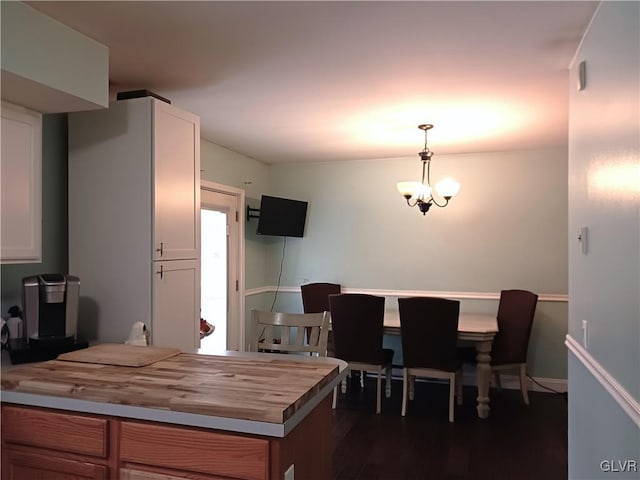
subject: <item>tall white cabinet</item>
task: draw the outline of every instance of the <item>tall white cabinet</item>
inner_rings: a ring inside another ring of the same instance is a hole
[[[142,321],[150,330],[152,344],[190,351],[199,346],[200,290],[200,129],[198,117],[152,97],[111,102],[110,109],[69,114],[69,272],[80,277],[79,333],[90,340],[121,343],[127,339],[133,322]]]

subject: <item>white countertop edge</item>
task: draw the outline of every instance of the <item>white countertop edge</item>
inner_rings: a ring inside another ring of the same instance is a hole
[[[299,410],[283,424],[231,418],[173,411],[169,410],[99,402],[70,398],[10,391],[0,391],[0,402],[85,413],[88,413],[179,425],[222,430],[232,432],[282,438],[295,428],[342,380],[349,370],[347,362],[331,358],[338,364],[340,372]]]
[[[285,422],[284,427],[284,434],[281,436],[286,436],[322,401],[326,398],[327,395],[332,394],[333,389],[341,383],[341,382],[346,376],[349,370],[348,364],[341,360],[339,360],[339,371],[338,376],[333,378],[331,382],[326,385],[300,409]]]

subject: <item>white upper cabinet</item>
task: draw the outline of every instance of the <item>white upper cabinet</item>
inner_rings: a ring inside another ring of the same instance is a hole
[[[42,119],[41,114],[2,101],[0,176],[1,181],[0,200],[0,259],[2,263],[34,263],[41,262],[41,153]]]
[[[199,237],[198,233],[200,196],[199,181],[199,155],[200,149],[199,118],[160,101],[154,100],[154,127],[153,131],[154,207],[153,223],[154,239],[154,260],[193,259],[198,258],[199,246]]]

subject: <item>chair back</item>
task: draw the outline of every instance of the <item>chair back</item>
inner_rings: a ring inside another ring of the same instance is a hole
[[[440,298],[422,297],[398,298],[401,332],[401,339],[403,354],[403,366],[411,368],[426,368],[454,372],[460,367],[457,348],[458,325],[460,305],[459,301]]]
[[[329,295],[337,294],[341,294],[341,286],[340,284],[320,282],[302,285],[301,288],[303,311],[306,313],[317,313],[325,311],[330,311],[329,299]]]
[[[329,327],[329,312],[324,312],[304,314],[262,311],[253,309],[251,313],[251,331],[250,352],[266,351],[278,353],[283,352],[303,352],[325,356],[327,351],[327,338]],[[309,333],[308,336],[304,334],[306,329]]]
[[[491,363],[495,365],[517,363],[526,363],[528,345],[537,303],[538,295],[529,291],[521,290],[503,290],[501,292],[497,316],[498,332],[495,336],[491,352]]]
[[[383,341],[383,328],[385,297],[363,294],[340,294],[329,296],[334,348],[334,356],[348,362],[359,362],[380,365],[384,364]]]

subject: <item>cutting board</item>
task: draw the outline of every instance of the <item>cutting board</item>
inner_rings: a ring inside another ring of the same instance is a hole
[[[123,344],[99,344],[88,348],[62,354],[57,357],[58,360],[77,362],[119,366],[140,367],[152,364],[158,361],[172,357],[181,353],[179,349],[150,346],[139,346]]]

